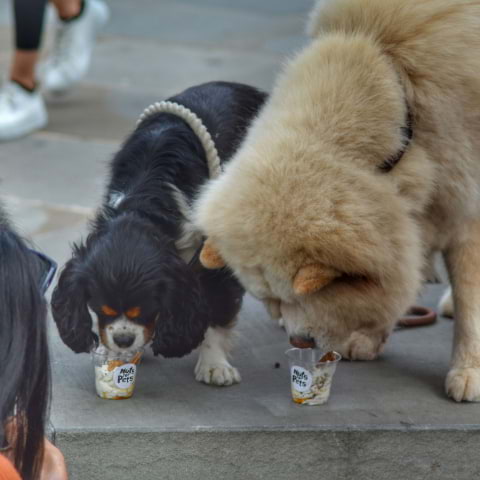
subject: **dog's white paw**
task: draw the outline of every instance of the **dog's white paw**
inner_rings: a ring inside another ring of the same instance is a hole
[[[280,328],[285,329],[285,322],[283,318],[284,317],[280,317],[278,320],[278,324]]]
[[[212,385],[223,386],[229,386],[240,382],[242,380],[238,370],[228,363],[219,365],[217,364],[212,364],[199,360],[195,368],[195,377],[197,381]]]
[[[449,396],[458,402],[464,401],[475,402],[480,402],[480,368],[454,368],[449,371],[446,380],[446,391],[448,396]]]
[[[441,315],[445,317],[453,318],[454,316],[454,309],[453,298],[451,288],[449,288],[443,295],[439,303],[439,305],[438,309]]]
[[[384,342],[380,342],[374,337],[367,336],[367,335],[360,332],[353,332],[348,339],[343,345],[340,352],[344,358],[352,360],[374,360],[381,352],[383,350]]]

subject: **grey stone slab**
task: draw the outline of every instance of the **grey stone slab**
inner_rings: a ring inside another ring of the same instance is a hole
[[[10,25],[11,23],[12,16],[11,11],[11,2],[6,1],[8,2],[4,2],[0,3],[0,25]]]
[[[76,207],[53,205],[37,200],[26,200],[18,197],[2,195],[1,199],[14,223],[17,231],[30,241],[33,246],[49,255],[61,265],[71,256],[71,243],[81,239],[85,234],[88,219],[93,216],[93,209],[82,207]]]
[[[137,0],[136,5],[139,10],[160,16],[166,8],[171,8],[178,4],[198,8],[204,8],[208,11],[213,8],[230,11],[233,16],[237,12],[245,12],[249,13],[281,15],[287,14],[304,13],[310,9],[315,0],[264,0],[260,1],[256,0],[239,0],[235,1],[223,0]],[[107,2],[112,9],[120,8],[133,10],[131,0],[107,0]]]
[[[49,115],[49,122],[45,130],[49,132],[63,134],[88,141],[112,142],[112,146],[118,148],[120,144],[135,127],[136,121],[143,110],[153,102],[166,97],[159,88],[157,94],[146,91],[141,88],[111,88],[107,84],[99,85],[88,83],[82,83],[70,94],[60,97],[49,97],[47,104]]]
[[[281,62],[281,56],[247,51],[235,51],[219,48],[206,50],[197,48],[174,45],[168,46],[142,40],[113,37],[105,37],[97,46],[91,70],[82,83],[68,95],[56,97],[52,96],[47,97],[47,105],[49,116],[49,123],[45,130],[87,139],[112,140],[119,142],[133,129],[137,118],[146,106],[155,101],[161,100],[195,84],[215,80],[237,81],[251,84],[266,90],[270,89]],[[9,62],[8,55],[0,55],[0,71],[7,72]]]
[[[284,332],[268,319],[263,309],[255,300],[247,298],[238,327],[239,337],[233,361],[241,370],[244,382],[230,388],[217,388],[195,383],[192,373],[196,358],[195,353],[183,359],[170,359],[154,358],[149,353],[139,369],[139,377],[135,396],[130,400],[122,402],[105,401],[97,398],[94,391],[92,366],[88,355],[76,355],[55,340],[54,371],[55,396],[52,420],[56,428],[62,430],[108,431],[114,424],[116,429],[165,431],[174,430],[194,430],[201,426],[232,429],[239,428],[287,429],[297,427],[313,429],[353,425],[357,428],[368,429],[373,426],[418,427],[453,425],[459,428],[475,425],[480,429],[480,405],[458,405],[447,399],[443,391],[443,383],[448,367],[453,325],[451,321],[442,319],[434,326],[420,329],[398,331],[394,333],[383,356],[376,362],[342,362],[338,367],[331,399],[328,405],[319,407],[306,407],[293,404],[289,397],[288,369],[283,353],[288,347]],[[423,299],[424,303],[433,303],[440,287],[434,287],[430,295]],[[282,365],[278,370],[274,366],[277,361]]]
[[[308,40],[306,36],[294,32],[291,34],[280,37],[267,40],[265,44],[265,48],[272,52],[280,54],[287,54],[292,57],[298,52],[307,44]]]
[[[249,83],[265,89],[270,89],[275,75],[282,61],[282,55],[265,54],[254,49],[237,51],[225,48],[223,44],[207,49],[196,47],[161,43],[122,37],[104,37],[97,47],[91,70],[85,81],[93,84],[112,87],[121,87],[132,91],[154,93],[158,95],[172,95],[192,85],[213,80],[223,80]]]
[[[105,29],[107,33],[124,36],[155,39],[165,42],[172,42],[183,44],[240,48],[255,48],[262,49],[267,38],[282,36],[293,28],[299,32],[303,32],[309,2],[300,2],[293,8],[294,14],[286,14],[286,2],[277,5],[275,1],[251,3],[218,1],[214,2],[180,2],[147,0],[133,4],[127,1],[110,3],[112,14],[110,22]]]
[[[441,319],[435,326],[394,332],[382,358],[374,362],[341,362],[335,377],[331,398],[328,405],[313,407],[292,404],[289,394],[288,369],[283,355],[287,345],[284,332],[266,317],[261,306],[253,299],[247,298],[238,327],[239,335],[234,358],[243,375],[243,383],[232,387],[216,388],[196,383],[193,378],[194,354],[179,360],[158,359],[149,355],[139,369],[136,391],[132,399],[120,402],[101,400],[94,393],[92,365],[87,355],[75,355],[67,350],[52,331],[54,346],[54,399],[52,417],[58,444],[66,454],[73,480],[100,477],[106,480],[136,475],[146,480],[161,478],[170,479],[185,478],[200,479],[227,476],[231,479],[287,479],[306,476],[322,479],[404,480],[427,478],[460,480],[476,478],[480,470],[476,452],[480,446],[480,404],[455,404],[443,393],[443,382],[448,366],[453,325],[451,320]],[[434,306],[443,286],[429,287],[421,300],[423,304]],[[277,370],[274,362],[282,364]]]
[[[50,204],[73,205],[84,207],[93,207],[97,205],[105,182],[105,170],[107,162],[116,148],[116,144],[105,142],[84,141],[52,134],[38,133],[19,141],[4,143],[0,144],[0,177],[2,181],[1,194],[33,200],[39,199]]]
[[[242,11],[253,12],[277,15],[298,13],[303,14],[309,11],[315,0],[297,0],[293,1],[289,0],[269,0],[265,1],[251,0],[242,0],[233,2],[229,2],[224,0],[202,0],[201,4],[209,7],[218,8],[227,8],[231,10],[233,15],[235,11]],[[183,3],[193,5],[198,5],[198,0],[177,0],[177,3]]]
[[[57,443],[70,460],[69,467],[71,480],[137,478],[144,480],[177,480],[184,479],[201,480],[223,478],[231,480],[290,480],[300,478],[312,478],[318,480],[470,480],[479,478],[478,450],[480,446],[480,435],[478,431],[427,430],[423,431],[377,430],[364,431],[352,430],[333,430],[320,431],[296,430],[290,431],[166,432],[160,435],[147,432],[127,432],[120,434],[114,431],[98,433],[66,432],[57,433]]]

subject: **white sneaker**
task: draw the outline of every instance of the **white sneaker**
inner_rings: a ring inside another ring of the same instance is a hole
[[[30,93],[15,82],[8,81],[0,90],[0,141],[4,141],[14,139],[28,134],[43,127],[47,125],[48,117],[44,102],[41,94],[37,91]]]
[[[64,93],[81,80],[87,72],[90,65],[93,48],[96,36],[101,27],[106,23],[109,17],[109,10],[106,4],[100,0],[84,0],[84,9],[80,17],[70,22],[64,22],[58,18],[53,50],[45,63],[40,69],[40,81],[44,90],[57,94]]]

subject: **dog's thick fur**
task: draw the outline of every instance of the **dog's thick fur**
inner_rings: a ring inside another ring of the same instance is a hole
[[[205,188],[196,210],[196,220],[209,238],[201,257],[204,264],[212,268],[228,262],[247,289],[265,301],[274,315],[283,317],[289,334],[309,334],[352,359],[373,359],[379,354],[396,321],[416,298],[433,251],[444,253],[453,288],[456,313],[454,351],[445,389],[456,400],[480,401],[480,54],[480,1],[457,0],[334,0],[313,10],[310,26],[312,41],[281,73],[272,95],[222,177]],[[401,149],[409,109],[413,117],[413,140],[398,164],[388,173],[379,167]]]
[[[66,264],[52,298],[52,312],[62,340],[75,352],[88,352],[99,342],[109,350],[116,352],[134,351],[150,342],[154,353],[169,357],[180,357],[200,346],[199,358],[195,371],[197,380],[218,385],[230,385],[240,380],[239,373],[228,361],[231,331],[241,305],[244,290],[228,269],[216,272],[204,269],[198,260],[198,251],[202,243],[201,233],[191,223],[191,206],[201,186],[209,180],[209,170],[204,149],[198,137],[183,119],[171,114],[157,112],[145,118],[129,136],[111,163],[110,179],[103,204],[91,225],[87,240],[74,246],[72,258]],[[188,108],[201,118],[215,142],[222,164],[228,161],[238,146],[250,122],[265,99],[265,94],[250,86],[231,82],[210,82],[192,87],[169,99]]]

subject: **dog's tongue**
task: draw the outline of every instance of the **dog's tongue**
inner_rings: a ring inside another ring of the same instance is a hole
[[[316,344],[314,339],[310,337],[296,336],[291,336],[289,340],[292,346],[298,348],[302,349],[309,348],[315,348]]]

